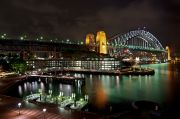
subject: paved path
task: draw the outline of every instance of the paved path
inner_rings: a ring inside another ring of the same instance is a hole
[[[103,116],[92,113],[85,112],[72,110],[66,110],[62,108],[60,108],[56,106],[48,106],[47,104],[45,105],[37,105],[27,102],[23,101],[20,99],[12,97],[1,95],[0,96],[0,119],[44,119],[44,115],[45,113],[45,119],[98,119],[102,117]],[[20,102],[22,103],[22,107],[20,109],[20,116],[19,113],[19,109],[17,104],[19,103]],[[42,112],[43,108],[45,108],[48,110],[44,113]]]
[[[43,118],[50,119],[65,119],[67,118],[61,115],[47,112],[45,112],[35,109],[31,110],[33,109],[27,109],[23,108],[19,109],[21,110],[13,108],[8,111],[16,113],[17,116],[27,116],[35,119],[45,119]],[[20,111],[20,115],[19,114]]]

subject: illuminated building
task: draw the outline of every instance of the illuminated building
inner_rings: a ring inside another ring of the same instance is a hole
[[[166,48],[166,49],[168,57],[168,61],[172,60],[171,59],[170,53],[170,49],[167,45]]]
[[[101,54],[107,54],[107,48],[106,35],[104,31],[99,31],[98,33],[97,31],[96,42],[97,48],[97,52],[99,52]]]
[[[62,68],[79,69],[85,69],[106,70],[115,70],[119,69],[121,65],[121,61],[118,60],[114,58],[89,58],[91,57],[84,59],[80,60],[62,59],[38,59],[26,60],[27,64],[30,69],[35,68],[33,69],[38,69],[43,68],[41,69],[48,68],[52,68],[50,67],[58,68]]]

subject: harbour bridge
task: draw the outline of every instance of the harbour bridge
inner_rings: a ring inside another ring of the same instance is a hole
[[[96,40],[92,34],[89,35],[86,40],[86,45],[77,43],[65,42],[42,41],[23,39],[25,40],[13,39],[0,39],[0,54],[19,54],[22,58],[26,60],[29,67],[33,68],[58,67],[77,67],[87,69],[115,69],[119,67],[124,59],[134,61],[137,59],[141,63],[156,62],[158,61],[163,62],[167,60],[167,55],[166,51],[161,44],[157,38],[150,33],[144,30],[135,30],[127,33],[123,35],[119,34],[112,37],[106,41],[106,37],[105,32],[100,31],[97,35]],[[105,54],[105,57],[98,57],[97,53],[98,54]]]
[[[163,47],[162,45],[156,37],[149,32],[144,30],[134,30],[122,35],[120,34],[118,34],[114,36],[109,39],[108,40],[107,48],[108,52],[111,56],[118,57],[127,57],[132,56],[137,57],[141,57],[142,60],[143,58],[147,60],[148,58],[151,59],[155,60],[157,59],[162,61],[162,60],[166,59],[166,51]]]
[[[166,58],[167,56],[166,51],[161,44],[158,39],[149,32],[144,30],[134,30],[122,35],[118,34],[106,40],[106,37],[105,32],[101,31],[97,33],[97,36],[95,40],[94,35],[90,34],[87,38],[86,41],[86,45],[82,44],[73,44],[70,42],[65,42],[67,43],[62,42],[42,41],[31,40],[5,39],[0,39],[0,53],[23,53],[24,58],[32,57],[36,58],[40,57],[45,58],[51,58],[49,59],[56,58],[54,59],[59,58],[63,56],[63,52],[65,54],[69,53],[71,54],[75,52],[76,50],[79,54],[79,51],[86,52],[89,50],[94,51],[98,54],[98,53],[107,54],[111,56],[111,57],[124,58],[128,58],[130,57],[134,59],[138,57],[141,59],[149,60],[151,59],[155,60],[157,59],[162,61],[163,60],[168,58]]]

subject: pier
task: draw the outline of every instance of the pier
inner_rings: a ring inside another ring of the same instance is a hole
[[[69,84],[73,84],[77,82],[82,82],[82,85],[85,81],[85,78],[83,77],[78,77],[67,75],[46,75],[35,74],[31,75],[27,75],[30,77],[36,77],[44,79],[42,78],[46,79],[47,78],[52,78],[56,80],[54,81],[60,81],[58,82]]]
[[[78,99],[77,101],[75,98],[75,94],[72,94],[72,96],[65,96],[64,97],[63,92],[59,92],[61,93],[57,96],[52,96],[51,94],[47,95],[43,95],[42,93],[37,93],[26,96],[25,99],[27,101],[33,103],[54,105],[58,105],[59,108],[70,109],[76,110],[80,110],[88,104],[88,97],[86,94],[83,99],[83,97]]]
[[[65,69],[64,72],[71,72],[85,74],[90,74],[105,75],[154,75],[155,72],[154,69],[148,68],[125,68],[127,69],[112,70],[103,70],[87,69]]]

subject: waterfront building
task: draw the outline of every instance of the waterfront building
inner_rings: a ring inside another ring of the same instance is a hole
[[[85,59],[79,60],[81,59],[77,60],[63,59],[54,59],[38,60],[28,60],[26,61],[30,69],[39,69],[52,68],[58,68],[63,70],[64,69],[87,69],[104,70],[114,70],[119,69],[121,65],[121,61],[117,60],[118,59],[108,57],[102,58],[94,58],[90,57]]]

